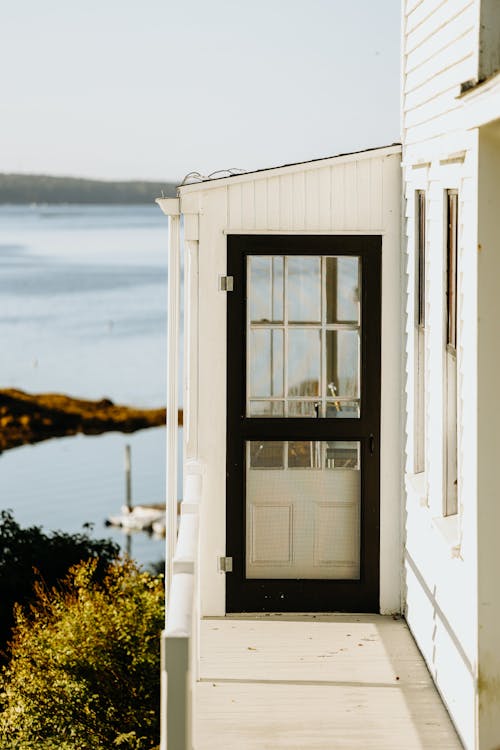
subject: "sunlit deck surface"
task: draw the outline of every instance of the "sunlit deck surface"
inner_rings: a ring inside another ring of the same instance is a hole
[[[302,749],[307,750],[371,750],[458,749],[462,747],[420,654],[403,619],[372,615],[246,615],[206,619],[201,624],[201,658],[200,681],[197,686],[195,711],[196,723],[194,747],[198,750]]]

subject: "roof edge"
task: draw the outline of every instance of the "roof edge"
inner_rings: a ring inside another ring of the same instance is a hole
[[[202,186],[204,190],[211,186],[216,187],[220,187],[221,183],[230,183],[232,184],[246,181],[256,175],[262,175],[266,173],[275,172],[280,170],[293,171],[300,167],[308,167],[312,168],[321,163],[336,160],[347,160],[351,157],[362,156],[368,157],[369,154],[377,152],[388,152],[387,155],[400,153],[402,149],[402,143],[397,142],[384,146],[372,147],[351,152],[345,152],[314,159],[262,168],[234,175],[230,175],[213,178],[207,178],[194,183],[177,186],[178,193],[183,192],[194,192]]]

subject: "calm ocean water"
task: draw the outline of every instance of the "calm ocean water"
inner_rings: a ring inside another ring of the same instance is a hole
[[[118,403],[149,407],[166,404],[166,335],[167,221],[156,206],[0,206],[0,386],[17,387],[34,393],[52,391],[93,399],[107,397]],[[109,536],[127,546],[123,532],[104,528],[105,517],[118,511],[124,500],[124,444],[131,444],[133,502],[165,502],[165,429],[157,428],[128,435],[110,433],[100,436],[55,439],[33,446],[25,446],[0,454],[0,508],[11,508],[20,524],[36,523],[48,530],[81,531],[83,523],[94,523],[94,536]],[[164,559],[164,542],[141,533],[132,536],[132,555],[143,564]]]

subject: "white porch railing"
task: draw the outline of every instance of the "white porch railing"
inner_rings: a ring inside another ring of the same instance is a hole
[[[198,616],[198,578],[197,571],[200,507],[202,496],[202,468],[198,461],[188,461],[186,465],[186,477],[176,547],[170,564],[172,573],[169,595],[166,604],[167,609],[166,628],[162,635],[161,679],[162,683],[161,714],[161,750],[192,750],[193,682],[197,677],[199,623]]]

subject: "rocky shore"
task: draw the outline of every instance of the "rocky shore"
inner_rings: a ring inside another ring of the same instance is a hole
[[[60,394],[31,394],[15,389],[0,389],[0,452],[22,445],[36,443],[50,438],[69,436],[81,433],[91,435],[95,435],[110,431],[129,433],[149,427],[164,425],[166,421],[166,409],[141,409],[115,404],[108,399],[93,401],[74,398]],[[178,412],[178,424],[182,425],[182,410]]]

